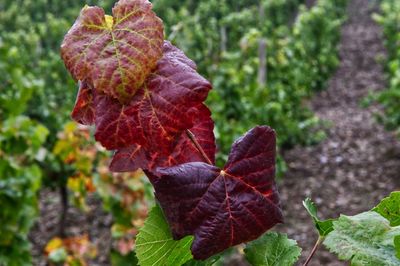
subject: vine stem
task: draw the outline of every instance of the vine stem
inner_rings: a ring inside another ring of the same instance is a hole
[[[321,243],[323,242],[324,238],[325,237],[320,236],[319,237],[314,246],[311,252],[306,261],[303,265],[303,266],[307,266],[311,260]]]
[[[186,134],[188,137],[192,142],[195,146],[196,148],[200,153],[204,159],[208,164],[213,165],[213,164],[201,146],[197,140],[195,136],[190,130],[186,130]]]
[[[68,193],[67,188],[65,184],[64,184],[60,187],[61,201],[61,206],[62,210],[61,211],[61,215],[59,225],[59,236],[61,237],[65,237],[66,218],[67,216],[69,206],[68,205]]]

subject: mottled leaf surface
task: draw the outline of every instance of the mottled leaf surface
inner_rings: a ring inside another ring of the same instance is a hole
[[[118,150],[114,155],[109,169],[114,172],[128,172],[135,171],[140,168],[146,170],[155,171],[157,167],[167,167],[190,162],[202,162],[204,159],[189,138],[185,132],[182,132],[180,137],[172,153],[168,155],[163,155],[153,147],[146,147],[139,145],[132,145],[126,148]],[[213,133],[214,123],[211,118],[211,113],[205,105],[201,105],[196,108],[196,115],[194,119],[194,125],[190,130],[194,135],[198,142],[212,162],[214,162],[216,149],[215,138]]]
[[[394,245],[394,238],[400,235],[400,227],[391,227],[388,220],[375,212],[366,212],[353,216],[342,216],[333,222],[334,229],[325,239],[324,244],[330,251],[338,255],[339,259],[351,261],[352,265],[396,266],[400,265],[400,260],[396,257],[396,253]]]
[[[318,218],[317,212],[317,208],[314,203],[311,199],[308,198],[303,201],[303,205],[306,209],[310,216],[311,216],[318,231],[320,236],[324,237],[330,233],[333,229],[333,219],[330,219],[323,221]]]
[[[247,244],[245,250],[244,249],[246,259],[249,261],[252,266],[290,266],[295,264],[301,254],[301,248],[297,244],[295,240],[288,239],[286,234],[277,233],[273,232],[269,232],[260,238]]]
[[[157,204],[150,212],[148,217],[145,222],[144,226],[140,229],[136,239],[136,248],[135,250],[139,261],[139,265],[144,266],[156,266],[160,265],[167,266],[174,266],[181,265],[193,258],[190,250],[190,246],[193,240],[192,236],[186,237],[178,241],[174,240],[172,236],[168,225],[160,208]]]
[[[139,89],[131,101],[125,105],[105,95],[96,97],[96,130],[95,137],[108,149],[116,149],[128,147],[133,144],[137,144],[147,147],[157,146],[157,151],[163,154],[171,153],[183,131],[192,127],[196,112],[193,106],[198,106],[205,100],[211,87],[210,83],[196,72],[195,65],[184,53],[166,41],[163,48],[164,53],[162,58],[158,63],[157,68],[148,78],[143,87]]]
[[[122,103],[129,102],[154,68],[162,55],[162,47],[164,38],[162,21],[153,13],[151,3],[146,0],[119,0],[112,9],[113,17],[107,16],[102,8],[85,6],[75,23],[66,35],[61,46],[61,54],[67,68],[76,80],[88,80],[100,92],[118,99]]]
[[[255,239],[276,224],[282,222],[282,214],[279,204],[278,194],[274,179],[275,175],[275,153],[276,145],[275,132],[267,126],[260,126],[253,129],[234,143],[227,163],[223,170],[202,162],[188,163],[168,168],[157,169],[161,177],[154,182],[156,196],[165,212],[168,221],[175,239],[180,239],[185,236],[194,234],[195,238],[192,247],[192,252],[195,259],[205,259],[232,246]]]
[[[95,113],[93,101],[93,89],[91,85],[86,81],[79,82],[79,90],[75,105],[73,110],[70,116],[77,122],[84,125],[92,125],[95,120]]]
[[[388,219],[392,227],[393,226],[400,226],[400,191],[395,191],[397,192],[392,192],[390,196],[382,200],[379,205],[376,206],[373,210],[377,212],[387,219]]]

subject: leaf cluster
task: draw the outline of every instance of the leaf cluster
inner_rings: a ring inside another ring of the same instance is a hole
[[[339,259],[351,261],[352,265],[400,265],[399,251],[400,247],[398,241],[400,234],[400,230],[398,218],[400,213],[400,192],[393,192],[390,196],[382,200],[376,207],[369,211],[352,216],[341,215],[339,218],[320,221],[316,215],[317,211],[315,204],[310,199],[306,199],[304,203],[305,207],[314,221],[317,229],[324,244],[331,252],[337,254]]]
[[[105,148],[116,151],[112,164],[113,171],[133,171],[139,168],[144,170],[155,188],[157,199],[165,212],[174,239],[178,240],[190,235],[195,235],[191,248],[194,258],[204,260],[232,246],[255,239],[277,223],[283,221],[275,181],[275,165],[276,141],[275,132],[267,126],[258,126],[251,130],[233,144],[230,156],[225,167],[220,169],[213,165],[216,148],[211,113],[203,103],[211,87],[210,83],[197,73],[195,64],[181,51],[169,42],[163,40],[163,26],[161,20],[151,11],[152,5],[146,0],[119,0],[112,9],[113,16],[106,15],[102,8],[85,6],[75,23],[65,36],[61,48],[61,56],[72,77],[78,81],[80,86],[72,116],[77,122],[95,125],[95,137]],[[216,220],[227,229],[220,231],[214,225]],[[251,230],[245,228],[255,223]],[[213,202],[212,208],[206,206]]]

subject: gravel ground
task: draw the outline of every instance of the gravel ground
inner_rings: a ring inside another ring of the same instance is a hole
[[[348,9],[348,20],[342,29],[340,52],[341,63],[336,73],[332,78],[327,89],[316,95],[311,102],[312,108],[322,120],[330,121],[332,125],[328,131],[328,138],[318,145],[310,147],[298,147],[286,152],[284,156],[290,168],[280,185],[280,189],[287,223],[279,228],[297,240],[303,249],[302,263],[309,253],[317,238],[311,221],[301,204],[303,198],[310,197],[318,204],[320,216],[324,218],[337,217],[341,214],[353,215],[370,209],[393,190],[400,189],[400,145],[393,134],[386,132],[382,126],[375,121],[374,113],[381,111],[378,106],[372,106],[366,109],[360,108],[360,101],[371,91],[377,91],[385,88],[383,66],[376,60],[385,56],[381,28],[375,24],[371,17],[372,12],[377,12],[364,0],[352,0]],[[310,265],[346,265],[322,248],[317,253]]]
[[[301,204],[303,198],[310,197],[319,205],[320,214],[323,218],[336,217],[341,213],[351,215],[368,210],[392,191],[400,188],[400,146],[393,134],[386,132],[382,126],[375,122],[373,113],[380,112],[379,106],[372,106],[366,109],[360,108],[360,101],[371,91],[385,89],[384,73],[381,65],[376,59],[385,57],[381,30],[371,19],[371,14],[374,10],[368,6],[368,0],[352,0],[348,10],[349,19],[342,29],[342,39],[340,49],[341,65],[331,80],[328,88],[315,96],[310,103],[317,116],[323,120],[330,121],[332,125],[328,131],[328,138],[318,145],[310,147],[297,147],[285,153],[285,158],[288,162],[289,170],[280,185],[282,199],[286,220],[285,225],[279,226],[275,229],[288,233],[290,237],[296,239],[303,249],[302,263],[310,251],[317,237],[310,219]],[[89,201],[90,210],[86,215],[74,208],[69,209],[66,222],[66,234],[70,236],[88,233],[92,241],[97,245],[99,257],[89,263],[92,265],[109,265],[108,255],[111,245],[110,227],[112,223],[112,217],[103,211],[99,200],[92,197]],[[41,216],[31,232],[30,237],[33,247],[34,265],[47,265],[42,254],[47,241],[57,234],[60,211],[60,200],[59,193],[45,189],[41,194],[40,206]],[[326,266],[347,265],[337,259],[322,248],[317,253],[310,265]],[[237,258],[229,265],[247,265],[241,259]]]

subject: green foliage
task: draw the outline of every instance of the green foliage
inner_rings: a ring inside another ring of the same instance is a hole
[[[338,55],[338,49],[337,45],[340,39],[340,27],[344,20],[344,16],[346,4],[346,0],[328,1],[321,0],[315,6],[309,10],[301,7],[298,19],[293,28],[294,42],[293,41],[295,59],[297,57],[299,58],[293,62],[300,74],[296,76],[300,87],[310,87],[311,91],[324,89],[331,74],[339,63]]]
[[[302,6],[296,20],[296,14],[301,0],[257,1],[244,0],[240,1],[219,0],[201,1],[185,1],[180,5],[174,5],[174,1],[154,0],[155,9],[166,25],[167,36],[182,49],[198,64],[200,72],[212,81],[214,89],[207,101],[213,111],[213,117],[216,123],[215,131],[220,152],[217,164],[222,164],[226,158],[233,140],[240,136],[245,129],[255,124],[268,124],[277,130],[279,146],[283,148],[299,144],[312,144],[322,139],[324,134],[315,128],[320,122],[304,104],[306,98],[315,90],[323,88],[329,76],[338,64],[337,49],[346,1],[342,0],[331,1],[321,0],[310,11]],[[257,76],[260,67],[259,44],[260,39],[266,39],[266,65],[267,79],[265,85],[259,84]],[[284,164],[280,164],[279,171],[284,170]]]
[[[209,266],[216,265],[219,260],[220,260],[221,256],[220,255],[216,255],[204,261],[195,260],[193,259],[189,261],[182,265],[187,266]]]
[[[56,140],[57,132],[69,117],[69,111],[72,107],[76,90],[75,82],[68,75],[59,57],[59,45],[67,29],[71,26],[79,10],[87,1],[81,0],[62,1],[44,0],[1,0],[0,5],[0,142],[0,220],[2,224],[0,228],[0,265],[31,265],[29,246],[27,235],[37,213],[37,193],[44,178],[56,182],[64,177],[63,165],[50,153]],[[114,0],[108,0],[109,6]]]
[[[57,138],[57,134],[69,118],[70,111],[74,103],[74,99],[78,88],[67,72],[60,58],[59,46],[66,32],[75,20],[80,9],[86,4],[100,3],[109,9],[115,1],[111,0],[73,0],[69,1],[39,0],[5,0],[0,2],[0,70],[2,74],[0,78],[0,119],[4,119],[6,113],[14,115],[24,115],[39,122],[48,128],[50,133],[45,145],[48,150],[52,150]],[[61,164],[49,152],[43,167],[46,184],[52,185],[56,181],[49,176],[58,176],[61,180],[64,175]]]
[[[352,265],[356,265],[393,266],[400,265],[400,260],[395,255],[394,236],[400,236],[400,227],[391,227],[386,219],[375,212],[370,211],[353,216],[347,216],[343,215],[337,220],[333,222],[334,229],[325,239],[324,244],[331,252],[335,253],[343,260],[351,260]]]
[[[0,229],[0,265],[29,265],[30,261],[30,247],[28,243],[27,234],[37,214],[37,193],[41,185],[42,172],[37,162],[43,159],[43,150],[41,146],[45,140],[48,133],[47,129],[26,117],[22,116],[10,117],[0,123],[0,200],[1,204],[0,215],[0,221],[2,221]]]
[[[400,136],[400,73],[400,19],[399,15],[400,9],[400,2],[395,0],[382,0],[380,5],[381,9],[381,15],[375,14],[374,18],[383,29],[385,39],[385,43],[388,53],[386,68],[389,80],[388,85],[388,89],[376,95],[376,99],[381,103],[385,111],[383,115],[378,115],[379,120],[384,123],[389,130],[396,130]]]
[[[394,244],[396,252],[396,256],[400,261],[400,234],[399,236],[395,236],[394,240]]]
[[[395,191],[397,192],[392,192],[390,196],[382,200],[379,205],[378,205],[372,210],[377,212],[387,219],[389,220],[391,226],[400,226],[400,191]]]
[[[323,237],[327,236],[333,229],[333,219],[329,219],[324,221],[321,221],[318,217],[317,212],[317,208],[310,198],[308,198],[303,201],[303,205],[312,218],[320,236]]]
[[[0,266],[28,266],[32,265],[31,261],[30,250],[30,244],[26,236],[17,235],[8,245],[0,245]]]
[[[136,251],[140,266],[152,266],[159,265],[172,266],[181,265],[193,258],[190,249],[193,240],[193,236],[188,236],[176,242],[172,237],[169,227],[162,212],[161,208],[157,205],[151,210],[147,219],[143,227],[139,231],[136,242]]]
[[[39,164],[43,161],[46,155],[46,150],[42,147],[49,133],[47,128],[25,115],[29,110],[28,105],[36,90],[43,86],[44,81],[30,70],[33,66],[30,56],[38,49],[39,38],[28,29],[24,32],[18,30],[12,31],[7,28],[6,21],[17,21],[16,17],[11,15],[15,12],[2,8],[7,4],[2,2],[0,6],[0,70],[1,74],[0,79],[0,200],[1,204],[0,217],[2,224],[0,228],[0,265],[30,265],[30,247],[27,235],[37,214],[37,193],[41,185],[43,173]]]
[[[287,238],[288,235],[272,232],[266,234],[260,238],[248,244],[247,245],[245,250],[246,258],[253,266],[288,266],[293,265],[298,259],[301,253],[301,247],[300,249],[295,241]]]
[[[134,266],[138,265],[137,257],[136,256],[134,252],[128,253],[127,255],[123,255],[120,253],[115,251],[111,251],[111,263],[112,265],[121,266]]]
[[[62,263],[66,261],[68,255],[66,250],[64,249],[66,248],[60,248],[52,252],[51,252],[49,256],[49,260],[54,263]]]

